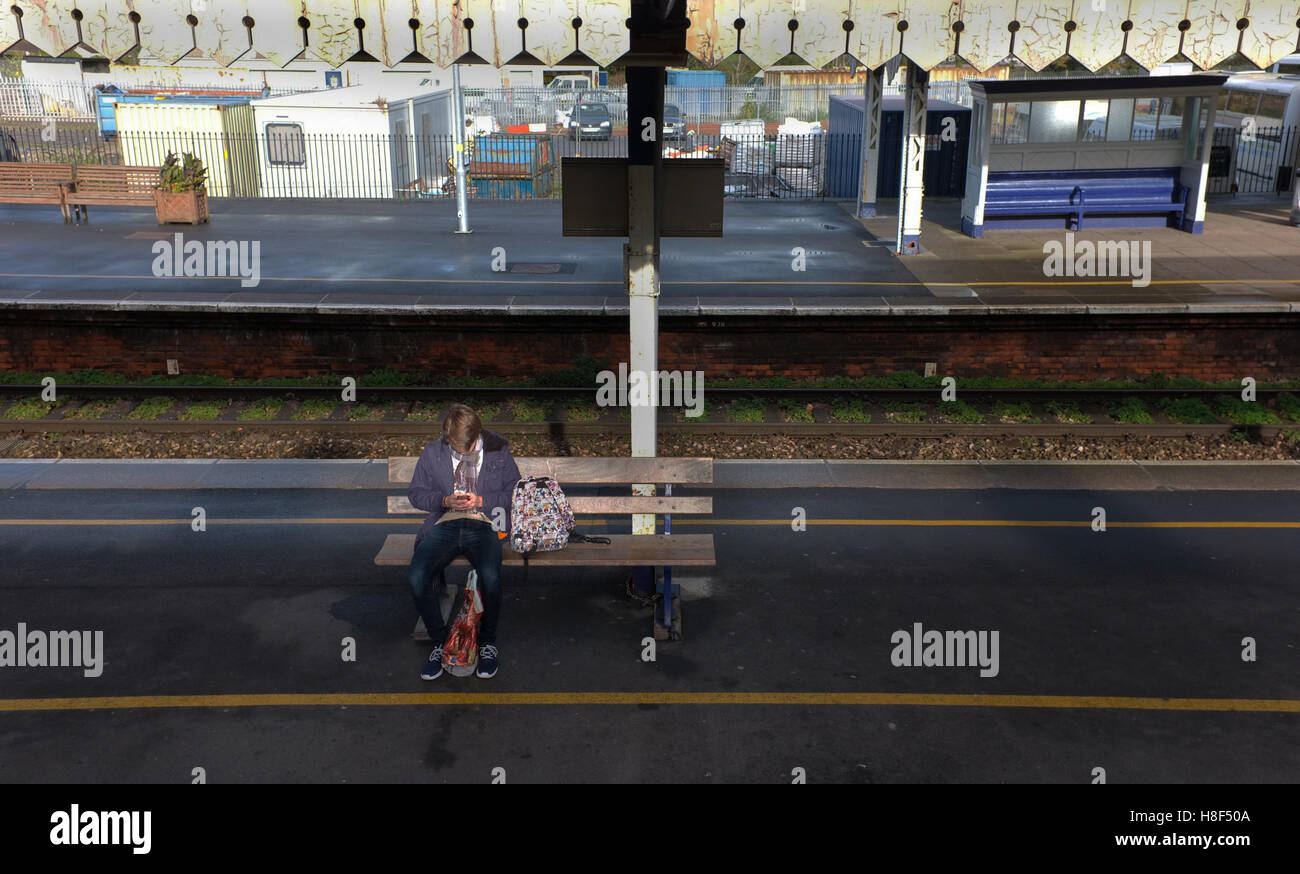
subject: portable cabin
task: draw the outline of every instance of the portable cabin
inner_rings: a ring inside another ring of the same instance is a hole
[[[115,106],[115,127],[123,163],[130,166],[161,166],[170,151],[180,157],[187,152],[199,158],[207,168],[207,191],[211,197],[257,197],[259,192],[257,145],[250,99],[246,97],[206,97],[177,95],[149,99],[142,102],[118,102]]]
[[[258,141],[262,197],[389,198],[425,175],[439,175],[440,141],[451,139],[451,101],[448,90],[430,91],[426,87],[388,81],[256,100],[252,104]]]
[[[443,177],[448,175],[448,162],[454,152],[455,109],[452,90],[441,90],[390,102],[388,111],[393,155],[393,185],[400,192],[439,190],[442,186]]]
[[[927,147],[923,175],[925,196],[960,197],[964,195],[971,120],[971,108],[931,98],[927,105]],[[830,196],[838,198],[856,198],[859,191],[865,99],[862,95],[832,95],[830,101],[827,152],[827,188]],[[877,197],[898,197],[901,172],[904,97],[889,95],[882,98],[879,160],[877,167]]]
[[[1161,76],[990,80],[969,80],[973,102],[971,147],[962,212],[962,230],[971,236],[982,236],[986,227],[1132,227],[1172,225],[1196,234],[1202,231],[1216,100],[1227,78],[1223,73]]]

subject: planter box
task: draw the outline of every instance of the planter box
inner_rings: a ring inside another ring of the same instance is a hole
[[[170,223],[188,223],[194,225],[209,222],[209,211],[206,191],[170,192],[155,188],[154,195],[157,221],[159,225]]]

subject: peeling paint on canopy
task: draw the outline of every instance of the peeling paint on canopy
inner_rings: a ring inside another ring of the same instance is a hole
[[[1181,52],[1204,69],[1240,52],[1261,67],[1297,50],[1300,0],[685,0],[691,26],[686,49],[707,66],[715,66],[738,48],[761,66],[769,66],[792,51],[810,64],[823,66],[847,52],[872,69],[902,53],[918,66],[930,70],[956,52],[983,71],[1012,54],[1037,71],[1066,53],[1093,71],[1125,53],[1149,69]],[[167,64],[187,54],[229,65],[241,57],[260,56],[282,67],[305,50],[299,18],[307,20],[307,53],[338,66],[363,48],[383,65],[394,66],[415,51],[444,68],[470,49],[494,66],[504,66],[525,50],[546,65],[554,65],[577,50],[604,66],[627,52],[630,0],[0,0],[0,49],[19,40],[19,25],[9,6],[23,10],[22,31],[27,41],[54,56],[69,50],[79,40],[73,10],[81,13],[81,41],[114,60],[134,47],[136,27],[128,15],[138,13],[142,62]],[[253,19],[251,55],[245,15]]]

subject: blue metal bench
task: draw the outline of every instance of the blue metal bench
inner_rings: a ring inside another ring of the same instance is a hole
[[[1068,229],[1073,218],[1075,230],[1081,229],[1085,215],[1169,214],[1180,224],[1187,209],[1188,188],[1181,184],[1179,168],[1143,168],[1139,169],[1052,171],[1009,171],[988,173],[984,211],[985,219],[1007,216],[1063,216]]]

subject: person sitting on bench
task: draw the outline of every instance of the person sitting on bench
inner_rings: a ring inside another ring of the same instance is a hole
[[[442,653],[448,630],[439,607],[444,570],[459,554],[464,554],[477,573],[477,587],[484,606],[478,633],[477,677],[490,678],[496,674],[499,657],[496,640],[502,601],[501,583],[502,541],[508,533],[513,489],[522,476],[503,436],[483,429],[478,414],[463,404],[451,404],[444,420],[442,438],[425,446],[413,474],[407,497],[415,508],[431,512],[418,533],[408,576],[415,604],[435,646],[420,676],[429,681],[443,674]],[[492,517],[504,519],[502,534],[493,527]]]

